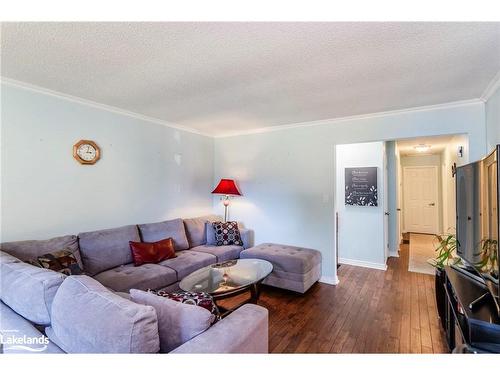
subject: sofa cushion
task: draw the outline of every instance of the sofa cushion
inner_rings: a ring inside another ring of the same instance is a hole
[[[37,330],[33,324],[15,312],[4,303],[0,302],[0,332],[3,344],[3,352],[6,354],[41,354],[39,353],[48,354],[64,353],[59,347],[52,342],[38,330]],[[28,337],[30,341],[26,340]]]
[[[37,324],[43,325],[47,325],[51,323],[50,310],[55,295],[59,287],[64,280],[65,276],[61,273],[33,266],[22,262],[0,263],[0,299],[12,309],[25,318]]]
[[[321,263],[321,253],[316,250],[292,246],[268,243],[264,243],[241,252],[240,257],[243,258],[255,258],[267,260],[273,264],[274,270],[303,274],[309,271],[315,266]]]
[[[179,281],[186,276],[195,271],[208,265],[216,263],[217,259],[214,255],[207,253],[192,251],[181,251],[176,253],[176,258],[169,259],[159,263],[159,265],[166,266],[176,271],[177,275],[177,280]]]
[[[129,225],[117,228],[81,233],[79,235],[79,243],[85,272],[91,276],[103,271],[122,265],[127,264],[132,262],[132,256],[129,244],[129,241],[140,242],[140,238],[137,226],[133,225]]]
[[[159,289],[176,282],[177,278],[176,272],[170,268],[155,264],[145,264],[137,267],[133,263],[121,266],[99,273],[93,277],[99,282],[117,292],[128,292],[132,288],[141,290],[154,289]]]
[[[161,352],[169,352],[179,346],[208,329],[211,325],[212,315],[208,310],[202,307],[182,303],[162,297],[150,293],[132,289],[130,292],[132,301],[153,307],[156,311],[158,318],[158,326]]]
[[[77,236],[73,235],[67,235],[65,236],[57,237],[46,240],[27,240],[23,241],[7,242],[0,244],[0,249],[23,261],[28,261],[42,255],[56,251],[64,250],[68,250],[73,253],[78,262],[80,267],[83,267],[80,255]]]
[[[183,220],[179,218],[171,220],[156,223],[142,224],[138,226],[143,241],[148,242],[155,242],[167,238],[172,238],[174,242],[174,247],[176,251],[188,249],[189,245],[184,226]]]
[[[242,246],[233,245],[223,246],[218,246],[200,245],[202,246],[197,246],[185,251],[193,251],[207,253],[216,256],[218,262],[223,262],[228,260],[237,259],[239,258],[239,255],[243,248]]]
[[[3,251],[0,251],[0,263],[15,263],[22,262],[21,260]]]
[[[93,279],[87,276],[69,276],[61,286],[54,300],[52,307],[52,325],[45,330],[49,338],[65,351],[69,353],[154,353],[159,351],[158,321],[154,308],[134,303],[115,294]]]
[[[175,252],[173,242],[171,238],[167,238],[156,242],[129,242],[132,254],[133,259],[135,266],[139,266],[143,264],[150,263],[156,264],[160,262],[168,259],[175,258]]]
[[[195,217],[197,218],[184,219],[184,224],[190,248],[202,245],[206,244],[206,228],[205,226],[207,222],[220,221],[220,217],[213,215],[206,215],[208,216]]]
[[[78,275],[83,274],[83,271],[78,264],[78,262],[74,254],[67,250],[62,250],[42,255],[31,261],[29,263],[35,266],[43,268],[48,269],[68,275]]]

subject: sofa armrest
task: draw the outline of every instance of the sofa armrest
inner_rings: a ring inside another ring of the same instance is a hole
[[[175,349],[170,353],[268,353],[268,310],[260,306],[252,304],[245,304],[214,325],[206,331]]]
[[[244,249],[247,249],[253,246],[253,234],[255,233],[252,231],[254,230],[241,228],[240,230],[239,228],[241,238],[242,240]]]

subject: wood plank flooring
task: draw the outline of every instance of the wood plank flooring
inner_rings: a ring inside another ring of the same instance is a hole
[[[399,258],[389,258],[387,271],[383,271],[346,265],[342,265],[339,269],[340,284],[336,286],[317,283],[304,295],[263,286],[259,304],[269,309],[269,348],[271,353],[448,353],[447,347],[437,314],[434,292],[434,276],[408,272],[408,244],[403,244]],[[235,301],[228,301],[228,306]]]

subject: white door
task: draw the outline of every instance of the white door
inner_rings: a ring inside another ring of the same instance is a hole
[[[403,175],[404,217],[404,224],[406,232],[415,232],[422,233],[437,234],[439,229],[438,202],[438,168],[434,166],[427,167],[403,167]]]

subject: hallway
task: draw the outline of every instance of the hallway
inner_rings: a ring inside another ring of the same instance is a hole
[[[437,240],[434,235],[415,233],[410,233],[409,256],[408,267],[408,271],[434,275],[435,271],[434,267],[429,264],[427,260],[435,257],[435,249],[437,246]]]

